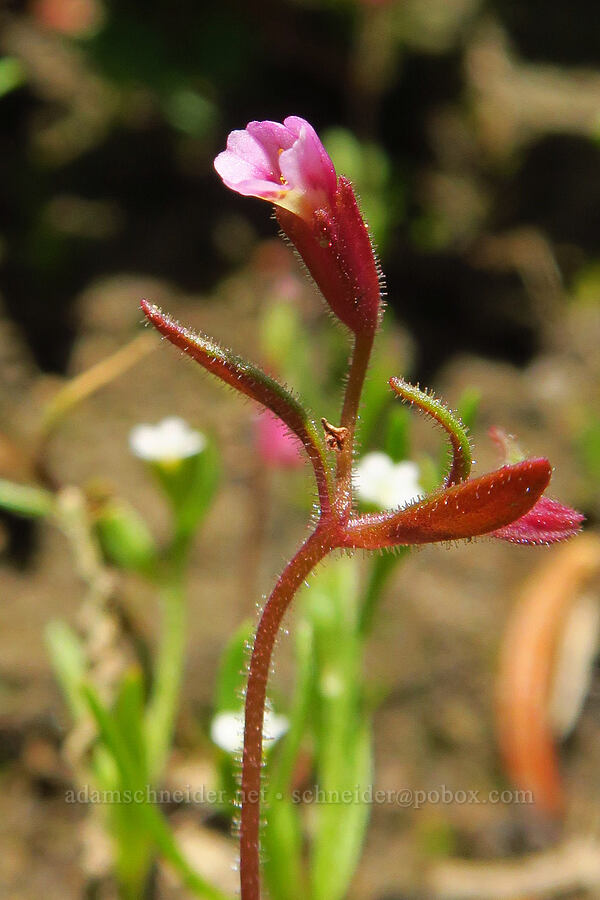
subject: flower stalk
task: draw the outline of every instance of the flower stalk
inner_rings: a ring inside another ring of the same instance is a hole
[[[463,425],[441,402],[395,377],[389,382],[396,395],[415,406],[444,429],[449,440],[452,463],[444,485],[429,496],[398,509],[358,516],[354,509],[353,466],[360,401],[382,308],[380,271],[350,182],[338,174],[311,125],[296,116],[283,122],[251,122],[246,130],[233,132],[214,165],[226,185],[242,195],[260,197],[275,205],[278,222],[301,256],[333,314],[352,332],[353,347],[339,425],[322,420],[324,435],[299,400],[260,369],[175,322],[146,300],[141,303],[145,315],[163,336],[213,374],[278,417],[301,442],[314,471],[320,508],[314,529],[281,574],[262,612],[253,646],[247,683],[241,789],[241,900],[260,900],[260,831],[264,717],[267,685],[274,645],[283,618],[298,589],[318,563],[335,550],[380,550],[434,542],[450,542],[486,534],[500,539],[530,543],[548,543],[569,537],[579,530],[583,516],[542,496],[553,474],[549,461],[543,458],[522,460],[477,478],[469,478],[471,463],[470,445]],[[383,568],[363,616],[363,630],[368,630],[385,573]]]

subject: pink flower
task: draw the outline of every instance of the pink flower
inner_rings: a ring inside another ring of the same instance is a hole
[[[344,176],[337,177],[333,164],[312,126],[302,118],[291,115],[282,124],[270,121],[249,123],[245,130],[233,131],[229,136],[226,150],[217,156],[214,166],[226,185],[242,195],[258,197],[274,204],[279,225],[298,251],[315,282],[335,315],[355,333],[375,331],[381,311],[381,292],[380,273],[373,251],[367,226],[361,215],[352,186]]]
[[[283,124],[269,121],[251,121],[245,129],[231,132],[227,141],[227,149],[216,157],[214,165],[226,186],[243,195],[264,199],[309,221],[317,209],[328,209],[333,205],[337,182],[334,166],[312,126],[301,117],[291,116],[285,119]]]
[[[293,435],[281,419],[268,409],[256,419],[256,444],[258,452],[264,464],[271,468],[295,468],[303,464],[303,459],[300,451],[301,445],[297,438]]]

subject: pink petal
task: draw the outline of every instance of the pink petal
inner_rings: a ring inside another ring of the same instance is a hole
[[[237,130],[230,133],[227,142],[226,154],[243,163],[257,176],[270,180],[274,180],[277,167],[273,166],[272,158],[259,141],[246,130]]]
[[[286,118],[284,123],[290,132],[296,136],[296,141],[293,146],[293,152],[285,151],[281,154],[280,165],[282,174],[291,186],[303,186],[309,192],[323,192],[323,202],[328,206],[332,205],[337,183],[335,169],[331,160],[312,126],[302,118],[292,116]]]
[[[337,180],[333,164],[313,128],[303,118],[287,117],[284,124],[270,121],[254,121],[249,123],[246,129],[233,131],[228,137],[226,150],[218,155],[214,163],[215,169],[229,188],[245,196],[253,196],[270,201],[309,221],[316,210],[334,205]]]
[[[493,537],[515,543],[535,545],[554,543],[572,537],[579,532],[585,517],[577,511],[548,498],[542,497],[529,512],[513,522],[491,533]]]
[[[294,143],[294,137],[281,124],[268,122],[251,122],[246,130],[235,130],[228,136],[227,150],[219,154],[214,161],[214,167],[228,187],[243,195],[273,200],[280,196],[282,191],[279,164],[279,154],[281,146],[288,147]]]
[[[225,151],[215,158],[214,166],[226,186],[244,196],[251,196],[263,199],[274,200],[282,194],[281,186],[257,175],[255,167]]]
[[[276,122],[266,121],[254,121],[249,123],[246,130],[261,146],[270,163],[271,168],[277,175],[279,181],[279,158],[282,150],[287,150],[295,144],[296,136],[286,126]]]

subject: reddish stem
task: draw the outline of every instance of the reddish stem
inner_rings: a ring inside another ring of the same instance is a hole
[[[260,817],[263,728],[267,684],[274,644],[284,615],[300,585],[310,572],[330,551],[346,542],[347,523],[352,507],[352,465],[356,426],[361,395],[374,339],[374,328],[356,334],[341,417],[341,425],[347,429],[347,437],[337,461],[335,509],[321,504],[321,518],[318,526],[283,571],[263,611],[256,634],[250,665],[246,694],[244,742],[241,791],[240,868],[242,900],[260,900]]]
[[[296,592],[309,573],[334,547],[333,533],[321,522],[288,564],[279,578],[265,606],[257,630],[251,659],[246,693],[244,743],[241,792],[240,865],[242,900],[260,900],[260,816],[263,728],[267,681],[270,669],[273,647],[284,615]]]
[[[352,466],[355,447],[355,435],[361,396],[372,350],[375,333],[373,329],[355,334],[354,344],[346,388],[341,416],[341,426],[348,430],[346,441],[337,461],[336,480],[336,503],[338,513],[348,517],[352,507]]]

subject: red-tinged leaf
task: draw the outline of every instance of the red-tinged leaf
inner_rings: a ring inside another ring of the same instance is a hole
[[[345,545],[367,549],[458,540],[490,533],[520,518],[533,507],[549,483],[552,469],[547,459],[539,458],[525,461],[461,483],[429,497],[398,512],[366,515],[351,521],[348,525],[348,532]]]
[[[580,531],[585,517],[578,511],[543,496],[529,512],[515,521],[493,532],[491,536],[510,542],[529,545],[552,544],[572,537]]]
[[[146,300],[141,300],[141,308],[151,324],[167,339],[211,373],[238,391],[272,411],[301,441],[314,468],[322,510],[329,508],[330,502],[329,472],[319,432],[315,424],[299,401],[281,385],[257,367],[221,347],[208,337],[190,330]]]
[[[600,539],[591,535],[585,535],[553,556],[528,582],[513,611],[502,640],[497,685],[497,728],[499,744],[507,774],[522,789],[532,792],[537,808],[551,815],[560,815],[564,807],[563,789],[550,721],[550,699],[553,686],[555,659],[567,616],[586,585],[600,571]]]

